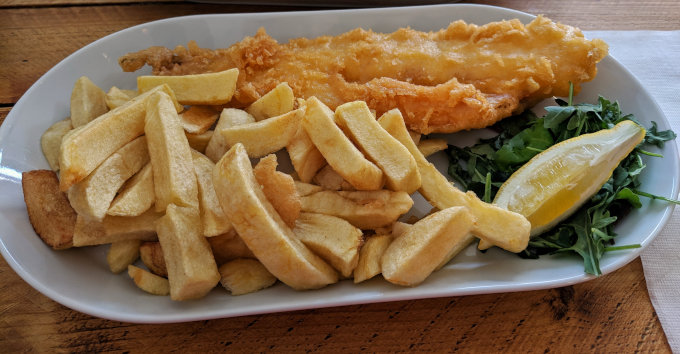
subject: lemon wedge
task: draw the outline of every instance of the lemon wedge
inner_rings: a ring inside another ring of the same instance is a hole
[[[605,184],[619,164],[645,137],[645,129],[632,121],[623,121],[611,128],[589,134],[585,134],[556,144],[535,156],[512,175],[500,188],[494,200],[494,204],[525,216],[531,224],[531,236],[535,236],[549,229],[572,214]]]

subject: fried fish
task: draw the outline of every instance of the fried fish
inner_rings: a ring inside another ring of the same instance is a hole
[[[459,21],[453,22],[445,29],[434,32],[421,32],[406,27],[387,34],[357,28],[341,35],[294,39],[281,45],[261,28],[253,37],[247,37],[227,48],[215,50],[200,48],[193,42],[175,48],[153,47],[125,55],[118,60],[124,71],[134,71],[149,63],[155,75],[179,75],[221,71],[238,67],[239,75],[235,97],[236,105],[246,106],[282,82],[287,82],[297,97],[306,98],[315,96],[332,109],[348,101],[363,100],[379,115],[393,108],[400,108],[409,129],[427,134],[433,132],[452,132],[486,127],[504,118],[530,107],[547,97],[568,95],[570,81],[578,93],[580,83],[592,80],[597,72],[596,64],[608,54],[608,46],[601,39],[587,40],[579,29],[554,22],[540,15],[526,26],[518,20],[494,22],[480,26]]]

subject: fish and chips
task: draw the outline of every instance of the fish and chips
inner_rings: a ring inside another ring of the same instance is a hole
[[[576,86],[595,77],[597,64],[608,52],[602,40],[586,40],[579,30],[539,17],[526,26],[515,19],[478,26],[456,21],[442,31],[426,33],[406,28],[387,34],[358,29],[334,37],[298,38],[281,45],[262,30],[227,49],[205,50],[190,42],[187,48],[154,47],[125,55],[119,61],[124,71],[134,71],[149,63],[155,75],[137,77],[138,91],[111,88],[107,93],[84,76],[76,82],[72,93],[70,118],[56,123],[43,134],[40,145],[52,170],[25,171],[22,182],[29,218],[37,234],[53,249],[110,244],[107,261],[112,273],[127,272],[141,290],[180,301],[203,297],[220,283],[234,296],[264,289],[279,281],[297,290],[320,288],[351,277],[356,284],[382,274],[387,281],[408,287],[419,284],[477,238],[512,252],[522,251],[528,243],[530,226],[525,217],[484,202],[472,194],[459,191],[425,157],[446,148],[445,140],[421,138],[421,134],[483,128],[553,95],[565,95],[570,81]],[[416,190],[435,208],[419,221],[408,218]],[[281,157],[290,158],[292,173],[277,171]]]

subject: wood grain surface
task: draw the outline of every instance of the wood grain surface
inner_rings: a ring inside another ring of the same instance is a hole
[[[4,261],[0,259],[0,352],[93,352],[104,351],[127,352],[278,352],[282,351],[359,352],[450,351],[473,352],[670,352],[667,341],[649,299],[640,260],[636,260],[613,273],[582,284],[549,290],[421,300],[350,306],[166,325],[138,325],[100,319],[73,311],[50,300],[25,283]],[[20,97],[40,76],[71,53],[103,36],[134,25],[167,17],[207,13],[307,10],[312,7],[299,7],[209,4],[174,1],[115,1],[0,0],[0,125]],[[576,0],[572,1],[506,1],[480,1],[546,16],[588,30],[680,30],[680,2],[675,0],[655,1]]]

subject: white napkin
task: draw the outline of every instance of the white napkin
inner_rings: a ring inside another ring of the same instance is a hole
[[[601,38],[610,45],[610,54],[631,71],[651,94],[660,106],[675,132],[680,135],[680,68],[680,31],[585,31],[587,38]],[[673,352],[680,353],[680,207],[676,207],[670,221],[649,247],[643,251],[641,258],[650,297]]]

